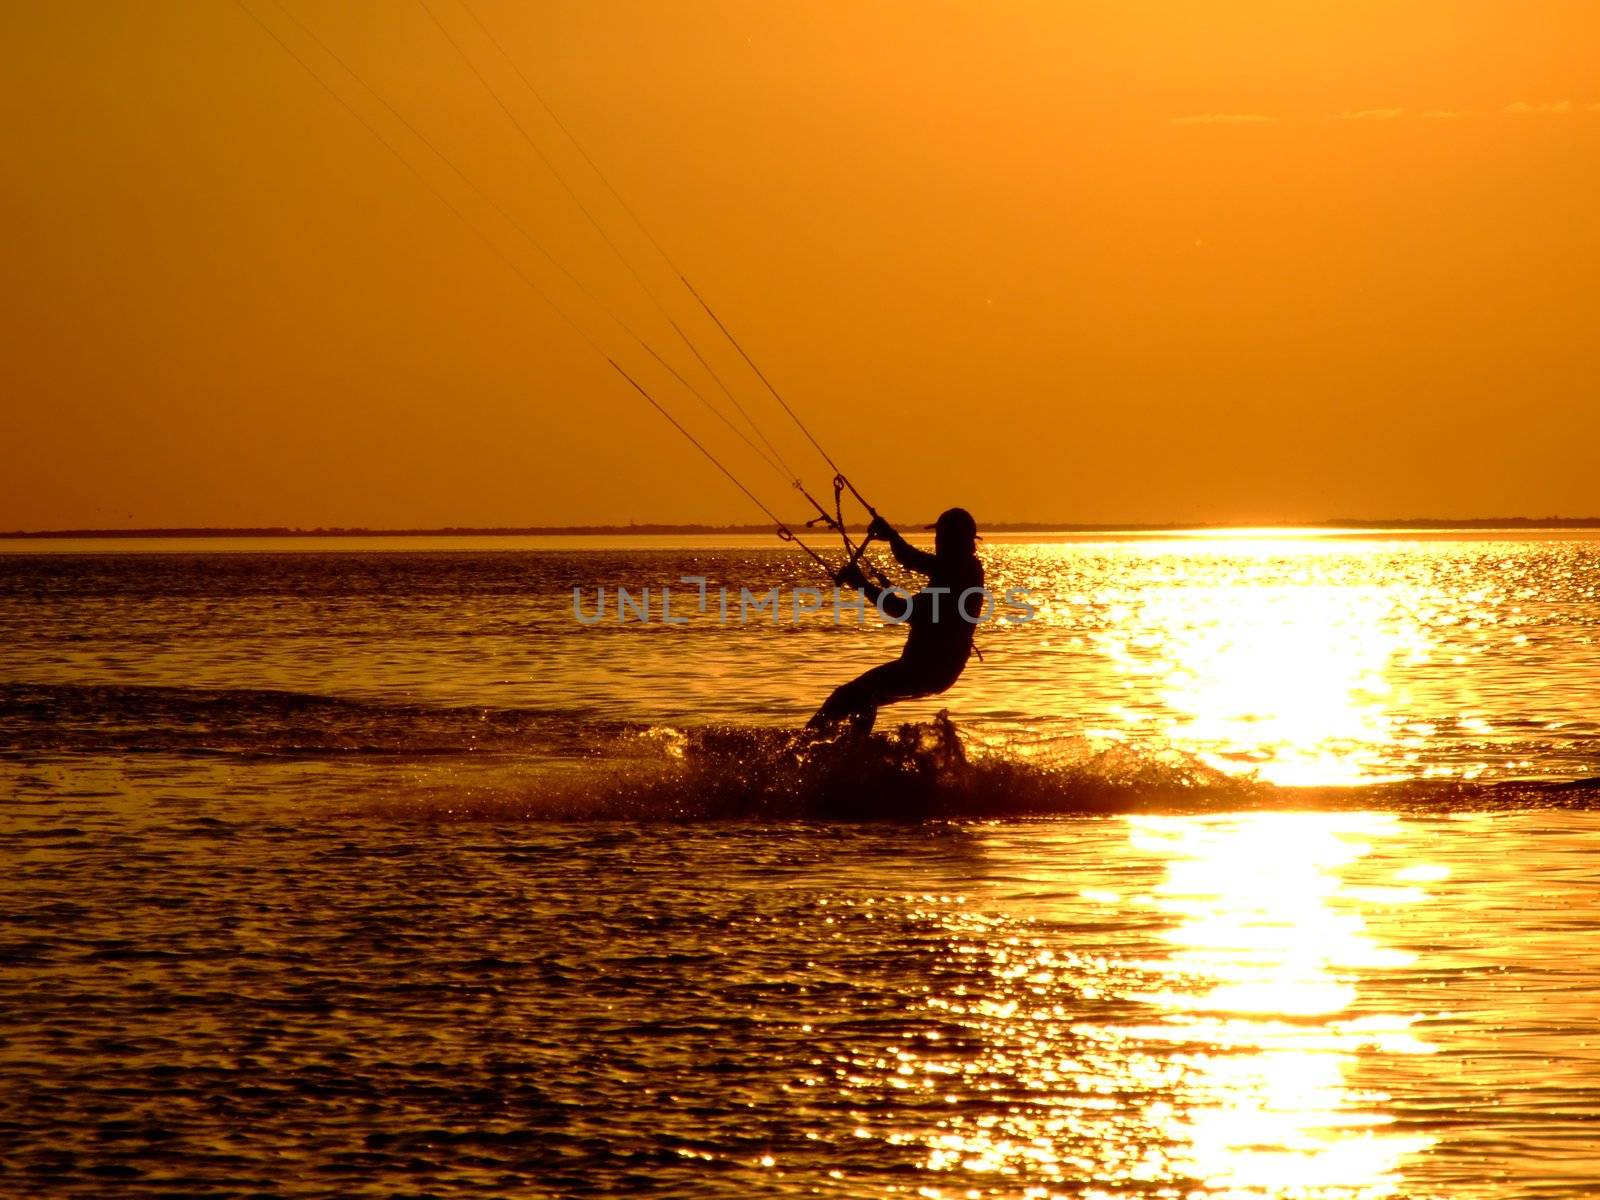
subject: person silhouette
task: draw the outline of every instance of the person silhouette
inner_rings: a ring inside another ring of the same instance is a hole
[[[966,595],[984,587],[984,570],[976,554],[977,530],[974,518],[963,508],[953,508],[942,513],[935,524],[935,551],[931,553],[911,546],[887,521],[874,515],[868,535],[887,540],[895,559],[905,568],[928,576],[928,586],[911,597],[871,585],[858,565],[850,564],[835,577],[838,585],[858,587],[885,615],[908,625],[909,631],[899,659],[873,668],[835,689],[808,723],[807,729],[823,729],[846,720],[857,734],[870,732],[880,706],[946,692],[960,677],[972,651],[975,628],[988,602],[986,595]]]

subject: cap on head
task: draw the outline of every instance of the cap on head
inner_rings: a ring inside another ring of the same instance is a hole
[[[956,507],[944,511],[937,520],[934,527],[939,534],[957,536],[975,540],[977,533],[976,519],[964,508]]]
[[[977,538],[976,519],[964,508],[955,507],[947,510],[940,515],[933,527],[936,532],[936,549],[942,553],[970,554],[974,551]]]

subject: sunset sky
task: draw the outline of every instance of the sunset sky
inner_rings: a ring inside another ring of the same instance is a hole
[[[529,231],[614,312],[690,376],[697,364],[428,14],[441,21],[809,483],[825,490],[829,473],[709,324],[473,21],[476,12],[853,479],[887,515],[912,520],[962,502],[984,520],[1269,522],[1354,517],[1600,514],[1600,12],[1592,2],[1179,0],[979,4],[515,3],[510,0],[133,0],[0,6],[0,226],[5,244],[0,529],[252,524],[409,526],[761,520],[761,514],[629,388],[522,277],[559,303],[785,515],[805,517],[774,473],[736,442],[519,234]],[[504,211],[497,213],[296,24],[314,33]],[[268,33],[269,28],[398,150],[404,165]]]

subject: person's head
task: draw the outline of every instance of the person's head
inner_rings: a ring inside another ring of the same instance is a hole
[[[935,552],[941,559],[959,559],[972,556],[976,552],[977,530],[975,520],[967,510],[958,507],[949,509],[942,513],[935,524]]]

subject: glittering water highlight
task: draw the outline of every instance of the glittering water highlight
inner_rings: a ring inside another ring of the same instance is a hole
[[[21,1195],[324,1194],[1307,1198],[1584,1196],[1599,1173],[1600,1063],[1592,1021],[1600,836],[1592,713],[1594,546],[1583,541],[1283,543],[993,546],[999,569],[1049,592],[1040,625],[988,638],[986,662],[948,698],[964,758],[935,724],[859,749],[797,749],[785,729],[835,677],[893,648],[889,636],[827,627],[579,630],[561,608],[572,579],[783,576],[786,561],[756,550],[0,558],[0,780],[8,870],[0,880],[0,1193]]]

